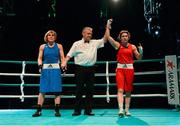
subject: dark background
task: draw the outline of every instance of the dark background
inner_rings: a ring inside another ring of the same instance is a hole
[[[154,36],[147,33],[147,22],[144,17],[144,4],[143,0],[121,0],[117,3],[113,3],[112,0],[56,0],[55,12],[56,16],[54,17],[51,12],[50,1],[52,0],[27,0],[29,1],[21,0],[1,0],[0,7],[2,6],[0,21],[0,40],[1,44],[0,49],[0,59],[15,60],[37,60],[38,49],[40,44],[43,44],[43,37],[47,30],[52,29],[56,30],[58,34],[58,42],[62,43],[66,54],[74,41],[81,39],[81,31],[84,26],[92,26],[94,30],[93,38],[99,38],[103,37],[105,24],[107,19],[111,18],[115,19],[112,25],[112,31],[111,33],[114,38],[116,38],[120,30],[124,29],[128,29],[131,33],[132,37],[131,42],[136,45],[141,42],[144,48],[144,58],[155,58],[164,57],[164,55],[173,54],[178,54],[179,47],[180,29],[179,0],[155,0],[161,2],[161,4],[159,16],[158,23],[161,27],[161,32],[160,37],[152,37]],[[113,48],[109,46],[109,42],[105,48],[101,49],[99,52],[98,60],[115,60],[115,52]],[[50,12],[51,16],[47,16]]]
[[[93,38],[100,38],[104,35],[106,20],[113,17],[113,21],[111,33],[112,37],[117,38],[119,31],[123,29],[128,29],[131,34],[131,43],[137,45],[140,41],[144,48],[144,59],[157,58],[162,58],[166,55],[172,54],[179,55],[180,51],[180,7],[179,0],[155,0],[161,2],[161,5],[159,12],[158,19],[156,22],[161,28],[159,37],[152,34],[148,34],[147,29],[147,21],[144,17],[144,4],[143,0],[121,0],[115,4],[110,0],[57,0],[56,4],[54,13],[51,7],[51,0],[0,0],[0,60],[36,61],[37,59],[39,46],[44,43],[43,38],[45,33],[50,29],[57,31],[58,37],[58,42],[63,45],[65,54],[68,52],[74,41],[81,39],[81,31],[84,26],[89,26],[93,27]],[[132,107],[168,107],[167,98],[162,98],[159,97],[155,98],[147,98],[143,99],[139,98],[133,98],[132,103]],[[24,104],[18,99],[1,99],[1,108],[29,108],[36,104],[37,99],[25,99]],[[116,52],[108,42],[103,49],[99,49],[98,56],[98,61],[104,60],[107,61],[115,60]],[[162,86],[150,86],[135,87],[135,93],[166,93],[166,87]],[[145,77],[138,76],[134,82],[165,81],[165,75],[161,75],[159,76],[150,76],[150,79]],[[20,95],[20,91],[19,87],[15,87],[0,87],[1,94],[9,95],[14,94]],[[100,107],[104,106],[108,107],[117,106],[115,97],[108,105],[104,97],[102,100],[96,99],[96,107]],[[7,68],[5,63],[3,67],[1,64],[1,72],[9,72],[9,69],[14,72],[21,73],[21,64],[18,68],[10,64]],[[10,77],[3,77],[0,78],[2,83],[21,83],[20,78]],[[38,87],[25,87],[26,94],[38,94]],[[65,108],[73,105],[73,99],[68,100],[62,99],[62,106]],[[147,70],[156,70],[156,68],[164,69],[164,65],[160,64],[152,64]],[[39,83],[39,78],[31,78],[25,77],[25,83]],[[27,69],[29,73],[33,72],[37,73],[38,69],[36,65]],[[69,89],[64,88],[64,92],[71,95],[75,88]],[[136,67],[136,71],[141,71],[142,68],[145,69],[147,65],[143,66]],[[98,92],[104,94],[105,88],[97,88]],[[47,99],[45,104],[49,105],[49,101],[53,104],[53,99]],[[116,87],[112,88],[111,95],[116,93]],[[74,83],[74,80],[68,79],[64,81]],[[112,72],[114,72],[115,67],[113,67]],[[105,71],[103,67],[100,71]],[[111,82],[114,82],[114,78],[112,78]]]

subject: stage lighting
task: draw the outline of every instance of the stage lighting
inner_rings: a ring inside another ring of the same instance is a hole
[[[157,25],[154,25],[151,29],[151,33],[153,36],[154,37],[155,37],[159,38],[160,36],[161,27]]]

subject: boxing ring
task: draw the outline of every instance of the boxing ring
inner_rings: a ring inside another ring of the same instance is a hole
[[[96,115],[93,117],[86,117],[80,116],[79,119],[76,117],[71,117],[72,110],[60,110],[63,116],[60,120],[64,119],[64,123],[58,123],[57,118],[53,117],[52,112],[48,112],[51,110],[44,110],[46,118],[50,118],[55,121],[54,125],[84,125],[82,126],[91,125],[120,125],[118,124],[127,125],[125,124],[132,125],[159,125],[164,124],[171,125],[180,124],[178,117],[180,117],[179,109],[180,103],[179,88],[180,78],[180,56],[171,55],[169,56],[165,56],[165,58],[159,59],[153,59],[135,60],[134,66],[135,70],[135,83],[134,81],[135,92],[132,93],[132,98],[155,98],[157,97],[162,98],[166,98],[168,104],[175,107],[174,111],[167,109],[155,109],[155,111],[150,109],[141,109],[141,111],[136,109],[132,109],[133,116],[129,118],[133,123],[127,122],[127,118],[123,119],[118,119],[117,110],[111,109],[94,109]],[[18,61],[0,60],[0,87],[1,91],[0,96],[0,100],[7,99],[14,99],[19,100],[23,103],[27,99],[37,99],[38,95],[39,78],[40,74],[38,72],[37,61]],[[94,99],[103,99],[107,104],[112,102],[116,97],[115,71],[116,65],[116,61],[98,61],[96,64],[96,79]],[[63,88],[62,99],[74,99],[74,92],[75,86],[73,70],[74,64],[73,62],[69,62],[68,66],[68,70],[66,73],[62,73],[63,81]],[[22,114],[22,111],[29,113],[24,115],[24,118],[31,118],[32,110],[25,110],[19,111],[9,108],[6,108],[11,110],[0,109],[0,119],[6,114],[11,118],[14,112],[20,113]],[[152,117],[154,120],[157,118],[161,118],[163,121],[153,121],[146,118]],[[40,125],[40,121],[36,119],[35,123],[29,123],[29,125]],[[2,125],[9,122],[4,120],[0,122],[0,125]],[[153,89],[150,90],[144,89],[139,87],[150,87]],[[165,115],[171,115],[167,122]],[[53,98],[53,95],[47,95],[46,98]],[[111,122],[103,121],[107,119],[106,118],[115,122]],[[83,123],[84,118],[89,121]],[[67,117],[74,118],[71,120],[67,119]],[[18,121],[21,121],[17,119],[17,124],[20,125]],[[18,114],[13,116],[18,118]],[[162,88],[162,91],[160,90],[155,91],[156,90]],[[45,125],[50,123],[42,123]],[[152,87],[156,87],[155,90]],[[136,92],[136,89],[140,90]],[[9,115],[6,113],[12,113]],[[28,125],[23,123],[22,125]],[[14,71],[10,73],[9,71]],[[99,118],[100,120],[96,119]]]

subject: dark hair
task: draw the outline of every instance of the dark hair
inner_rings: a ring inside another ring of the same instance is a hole
[[[123,33],[127,33],[128,35],[129,40],[131,36],[129,31],[127,30],[121,30],[117,38],[119,40],[120,40]]]

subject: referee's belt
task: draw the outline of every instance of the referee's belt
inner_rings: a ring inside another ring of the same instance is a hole
[[[58,63],[54,63],[56,64],[43,64],[43,69],[60,69],[60,67]]]
[[[133,69],[133,64],[125,64],[117,63],[117,68],[122,68],[129,69]]]

